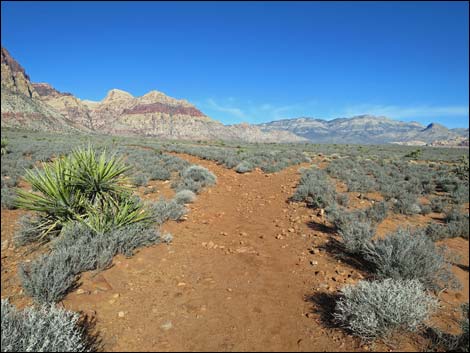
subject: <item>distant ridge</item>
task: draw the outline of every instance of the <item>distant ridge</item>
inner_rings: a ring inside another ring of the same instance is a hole
[[[148,136],[162,138],[200,140],[231,140],[251,142],[299,142],[305,139],[289,132],[281,131],[264,132],[256,126],[243,124],[226,126],[210,118],[186,100],[172,98],[159,91],[153,90],[140,97],[136,97],[125,91],[118,89],[111,89],[103,100],[96,102],[88,100],[81,100],[70,93],[60,92],[47,83],[31,83],[29,77],[19,63],[14,60],[6,50],[2,47],[2,114],[1,127],[19,127],[40,130],[66,131],[77,129],[87,132]]]
[[[451,130],[440,124],[436,123],[432,123],[426,126],[416,122],[406,122],[394,120],[383,116],[362,115],[349,118],[340,118],[329,120],[305,117],[286,119],[260,124],[258,126],[264,131],[280,130],[292,132],[313,142],[320,143],[341,143],[374,144],[391,143],[421,145],[432,144],[437,142],[442,146],[442,141],[451,141],[456,145],[465,145],[465,141],[468,141],[468,129],[461,129]]]
[[[246,123],[231,125],[225,125],[209,117],[186,100],[173,98],[159,91],[153,90],[140,97],[135,97],[126,91],[112,88],[101,101],[82,100],[67,92],[61,92],[47,83],[32,83],[22,66],[14,60],[5,48],[1,48],[1,127],[18,127],[37,130],[66,131],[78,131],[119,135],[151,136],[164,139],[209,140],[227,140],[249,142],[299,142],[377,144],[391,143],[400,144],[447,146],[468,146],[468,129],[449,129],[442,125],[435,123],[424,126],[416,122],[404,122],[381,116],[362,115],[349,118],[340,118],[328,120],[306,117],[286,119],[255,125]]]

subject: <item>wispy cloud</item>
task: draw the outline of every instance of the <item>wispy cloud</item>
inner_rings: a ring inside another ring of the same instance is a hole
[[[254,123],[275,120],[288,117],[293,117],[303,113],[309,107],[316,104],[316,101],[312,100],[298,103],[281,105],[268,102],[258,103],[256,104],[249,100],[243,102],[233,97],[221,99],[209,98],[204,101],[197,104],[202,110],[212,110],[214,113],[214,118],[219,119],[226,120],[228,114],[228,118],[235,118]],[[240,120],[235,122],[241,122]],[[220,113],[220,115],[215,114]]]
[[[207,105],[209,108],[219,112],[226,113],[234,117],[244,119],[247,117],[245,113],[242,109],[232,106],[223,105],[219,103],[217,103],[214,99],[210,98],[206,100]],[[235,100],[231,97],[227,100],[231,103]]]
[[[378,105],[362,104],[360,105],[355,105],[344,108],[340,113],[341,116],[351,116],[363,114],[379,115],[397,119],[420,118],[430,118],[450,116],[459,116],[468,117],[469,113],[469,106],[431,106],[427,105],[407,106],[385,105]]]

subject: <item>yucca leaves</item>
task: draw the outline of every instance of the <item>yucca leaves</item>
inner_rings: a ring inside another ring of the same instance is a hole
[[[93,202],[97,199],[104,197],[108,195],[114,197],[129,190],[124,185],[128,180],[125,174],[131,167],[124,164],[122,160],[113,155],[108,159],[104,151],[98,158],[89,145],[87,150],[80,149],[73,152],[71,156],[73,172],[73,182],[75,186]]]
[[[49,164],[44,164],[42,169],[26,170],[25,180],[30,183],[34,192],[19,190],[16,205],[20,208],[41,213],[40,221],[37,227],[39,232],[44,236],[52,233],[56,233],[68,222],[74,220],[83,222],[98,233],[137,222],[143,222],[149,220],[150,216],[141,203],[131,199],[131,191],[127,185],[128,179],[126,174],[131,168],[124,164],[122,160],[113,155],[108,158],[105,151],[98,156],[90,145],[88,148],[75,150],[70,155],[60,158]]]
[[[123,227],[138,222],[151,222],[152,216],[150,212],[144,208],[140,201],[136,201],[131,199],[127,199],[117,204],[111,203],[107,204],[103,209],[99,209],[93,208],[88,210],[87,217],[84,221],[85,224],[97,233],[100,234],[110,230]]]

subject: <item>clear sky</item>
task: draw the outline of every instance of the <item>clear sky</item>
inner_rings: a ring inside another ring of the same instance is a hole
[[[450,127],[468,127],[469,105],[469,4],[464,2],[266,2],[17,2],[1,1],[1,42],[26,70],[34,82],[48,82],[61,91],[70,92],[83,99],[101,100],[111,88],[120,88],[138,97],[155,88],[173,97],[187,99],[208,115],[225,123],[249,122],[254,123],[303,116],[329,119],[367,113],[423,123],[438,122]]]

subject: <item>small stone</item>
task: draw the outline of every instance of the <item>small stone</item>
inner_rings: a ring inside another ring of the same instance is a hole
[[[229,292],[230,292],[234,291],[230,288],[227,288],[228,293]]]
[[[81,288],[79,288],[76,292],[77,296],[78,295],[86,294],[87,292]]]
[[[113,295],[113,298],[118,298],[121,296],[119,295],[121,294],[117,293]]]
[[[207,244],[207,248],[211,249],[214,248],[215,244],[211,241],[210,240]]]
[[[180,282],[176,285],[180,287],[182,286],[186,286],[186,283],[182,282]]]
[[[312,261],[314,260],[310,261],[310,264],[313,266],[318,265],[318,262],[316,261]]]
[[[114,301],[116,300],[112,299],[108,301],[109,304],[113,304],[116,302]]]
[[[120,311],[119,313],[118,311],[118,317],[123,318],[125,316],[125,312],[124,311]]]
[[[246,236],[249,235],[245,232],[240,232],[240,235],[242,236]]]
[[[161,328],[162,329],[166,331],[171,329],[173,326],[171,321],[169,321],[165,323],[160,326]]]
[[[225,232],[220,232],[220,235],[225,236],[227,236],[229,234]]]
[[[1,249],[3,250],[7,249],[9,245],[9,241],[7,240],[3,241],[1,243]]]
[[[288,232],[292,233],[296,231],[295,230],[294,228],[290,228],[289,227]]]

